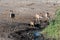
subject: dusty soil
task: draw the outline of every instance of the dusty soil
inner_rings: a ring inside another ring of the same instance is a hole
[[[60,5],[59,6],[60,3],[50,2],[45,2],[47,1],[43,2],[42,3],[43,0],[42,1],[36,0],[31,1],[33,0],[19,0],[21,1],[17,0],[11,1],[13,0],[9,1],[9,0],[4,1],[6,0],[1,0],[0,3],[0,21],[4,21],[8,22],[9,20],[9,22],[13,20],[10,18],[10,10],[13,10],[15,15],[17,16],[13,19],[15,22],[26,22],[26,18],[28,22],[32,20],[32,19],[35,15],[36,14],[42,15],[41,14],[41,12],[44,16],[45,13],[49,12],[51,17],[52,18],[55,13],[56,10]],[[2,15],[3,15],[3,16],[2,17]]]

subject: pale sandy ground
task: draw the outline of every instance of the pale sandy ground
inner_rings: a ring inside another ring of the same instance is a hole
[[[12,0],[14,1],[10,0],[11,1],[7,0],[1,0],[0,3],[0,20],[1,18],[0,22],[1,20],[4,21],[11,21],[12,19],[10,17],[10,11],[8,11],[12,9],[14,12],[16,16],[14,21],[21,22],[25,22],[27,18],[28,23],[32,18],[34,16],[36,15],[34,14],[39,14],[39,16],[41,12],[43,15],[48,12],[50,13],[51,19],[55,13],[56,10],[60,5],[59,1],[57,4],[56,2],[52,0],[54,2],[49,2],[45,1],[41,0],[43,1],[37,0]],[[7,1],[7,2],[6,3],[6,1]],[[54,4],[55,4],[55,5],[54,6]],[[51,14],[52,14],[52,15],[51,16]],[[3,16],[2,17],[2,15],[3,15]],[[22,17],[23,17],[23,18],[22,19]],[[19,21],[19,19],[20,19],[20,20]]]
[[[0,28],[0,34],[3,35],[3,34],[6,35],[1,38],[0,39],[0,40],[9,40],[9,39],[7,39],[8,32],[7,33],[6,33],[2,31],[7,30],[8,31],[9,29],[8,25],[9,26],[8,24],[7,26],[8,22],[11,23],[14,21],[15,22],[22,22],[27,23],[31,21],[32,19],[33,21],[33,18],[35,15],[36,14],[42,15],[40,13],[44,14],[43,15],[48,12],[50,13],[51,18],[53,18],[56,11],[60,6],[60,2],[59,4],[60,1],[58,0],[54,1],[56,0],[41,0],[43,1],[39,0],[0,0],[0,26],[1,30]],[[13,10],[15,15],[17,16],[13,19],[10,18],[10,10]],[[10,40],[13,40],[11,38]],[[4,27],[4,28],[3,29],[3,27]],[[4,38],[6,39],[3,39]]]

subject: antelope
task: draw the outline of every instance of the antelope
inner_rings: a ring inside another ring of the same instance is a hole
[[[13,18],[15,17],[15,13],[14,15],[13,10],[10,10],[10,15],[11,13],[10,17]]]
[[[31,21],[30,24],[33,28],[34,25],[34,22]]]
[[[49,19],[49,16],[50,18],[48,11],[45,15],[45,18]]]
[[[37,14],[35,15],[36,21],[38,21],[43,18],[43,17]]]

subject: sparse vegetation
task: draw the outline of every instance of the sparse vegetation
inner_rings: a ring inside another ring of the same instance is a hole
[[[50,23],[47,28],[46,28],[42,31],[43,35],[45,32],[47,35],[48,36],[54,38],[56,38],[56,40],[60,40],[60,10],[59,8],[56,12],[55,16],[56,16],[54,20],[50,21]]]

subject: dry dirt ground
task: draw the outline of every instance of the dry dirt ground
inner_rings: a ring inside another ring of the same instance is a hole
[[[42,0],[42,1],[41,0],[0,0],[0,34],[2,35],[0,37],[2,37],[2,38],[0,38],[0,40],[8,40],[7,36],[11,31],[10,32],[8,30],[10,30],[10,27],[9,26],[11,26],[11,23],[16,22],[19,23],[19,22],[22,22],[22,23],[29,23],[31,20],[33,20],[33,18],[35,16],[35,14],[43,15],[44,16],[45,13],[47,13],[47,12],[49,13],[51,18],[54,18],[54,15],[56,11],[60,6],[59,0],[56,1],[53,1],[53,0],[50,1],[50,0],[47,1],[47,0]],[[15,14],[15,18],[13,19],[10,16],[11,14],[10,14],[10,10],[13,10],[13,13]],[[3,39],[4,37],[5,39]],[[11,38],[10,40],[12,40]],[[52,1],[52,2],[51,2]],[[14,24],[13,24],[14,25]],[[16,24],[17,25],[17,24]],[[17,28],[18,29],[18,28]]]

